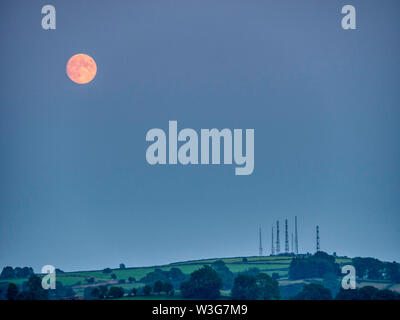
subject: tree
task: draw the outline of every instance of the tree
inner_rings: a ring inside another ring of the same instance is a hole
[[[88,299],[95,300],[100,299],[100,292],[99,288],[95,287],[96,288],[91,288],[89,287],[90,297],[85,298]]]
[[[366,286],[359,289],[347,290],[341,289],[337,295],[335,299],[338,300],[400,300],[400,295],[395,292],[386,289],[380,290],[374,287],[370,286]]]
[[[240,274],[245,274],[247,275],[254,276],[254,277],[258,275],[261,272],[259,268],[253,267],[254,268],[250,268]]]
[[[163,289],[163,282],[159,280],[158,280],[154,283],[153,292],[156,293],[160,294],[160,293]]]
[[[154,271],[147,274],[146,275],[146,276],[141,279],[140,282],[151,284],[155,283],[158,280],[165,282],[163,281],[168,281],[169,276],[169,272],[168,271],[164,271],[158,268],[157,267]]]
[[[331,273],[327,273],[323,276],[323,280],[322,284],[323,286],[331,291],[332,296],[336,296],[340,289],[340,282],[335,274]]]
[[[4,267],[0,275],[0,279],[5,279],[24,278],[28,278],[32,275],[34,275],[34,270],[30,267],[26,267],[20,268],[22,267],[16,267],[14,270],[11,266],[7,266],[5,267]]]
[[[115,299],[120,298],[124,296],[124,289],[121,287],[111,287],[109,290],[108,295],[110,298],[114,298]]]
[[[184,298],[207,299],[217,299],[220,295],[220,290],[222,286],[222,282],[220,278],[215,270],[209,266],[205,265],[202,268],[191,273],[190,278],[187,282],[183,282],[181,285],[181,293]]]
[[[387,263],[385,267],[387,278],[391,281],[395,283],[400,283],[400,267],[398,263],[394,262],[390,263]]]
[[[84,290],[84,299],[87,300],[92,300],[105,299],[108,295],[108,290],[106,286],[101,286],[97,287],[86,287]]]
[[[262,300],[275,300],[279,299],[280,295],[279,290],[279,286],[278,282],[274,279],[273,279],[268,275],[264,273],[261,273],[256,276],[256,283],[259,294],[258,298]]]
[[[398,300],[400,299],[400,295],[397,293],[393,291],[386,289],[382,290],[379,290],[375,295],[374,299],[377,300]]]
[[[88,284],[94,284],[95,282],[95,278],[93,277],[88,278],[84,279],[86,280]]]
[[[134,296],[138,295],[137,294],[137,289],[136,288],[132,288],[131,290],[131,294]]]
[[[294,297],[293,296],[293,300],[331,300],[332,298],[331,292],[327,289],[322,286],[322,285],[311,283],[312,284],[305,285],[300,293]]]
[[[272,278],[276,280],[278,280],[280,277],[279,273],[275,272],[272,273]]]
[[[177,282],[181,282],[186,280],[186,275],[181,271],[182,270],[176,267],[173,267],[169,272],[169,277],[172,281]]]
[[[373,279],[377,279],[379,280],[383,278],[383,275],[384,263],[377,259],[373,258],[363,258],[357,257],[351,260],[356,270],[356,273],[358,277],[363,278]]]
[[[99,287],[99,299],[104,299],[106,298],[108,294],[108,290],[107,286],[103,285]]]
[[[121,263],[119,266],[120,269],[126,269],[126,268],[125,264]]]
[[[56,289],[54,290],[48,290],[49,294],[49,299],[54,299],[58,300],[62,298],[69,298],[75,296],[75,292],[74,291],[71,287],[67,287],[62,284],[62,282],[58,281],[56,283]]]
[[[376,288],[372,286],[367,286],[360,288],[358,291],[358,295],[360,300],[374,300],[375,298],[375,296],[379,290],[379,289]]]
[[[242,260],[243,263],[248,263],[248,261],[247,257],[243,257]]]
[[[129,283],[137,282],[135,281],[137,280],[133,277],[129,277],[128,279]]]
[[[18,290],[19,292],[17,285],[13,283],[9,283],[6,295],[6,298],[9,300],[15,300],[18,294]]]
[[[107,274],[112,272],[113,271],[109,268],[105,268],[104,270],[103,268],[103,273]]]
[[[163,286],[162,291],[163,291],[168,295],[172,295],[170,296],[174,295],[174,291],[173,287],[171,283],[167,282],[168,283],[164,283]]]
[[[337,294],[335,298],[335,300],[360,300],[359,296],[359,292],[358,289],[350,289],[344,290],[346,289],[341,288]]]
[[[16,276],[14,270],[11,266],[8,266],[4,267],[0,275],[0,278],[3,279],[11,279],[16,278]]]
[[[280,295],[278,282],[270,277],[268,274],[260,273],[256,276],[244,274],[239,274],[235,279],[231,295],[232,299],[237,300],[264,300],[279,299]]]
[[[216,260],[212,265],[212,268],[215,270],[222,281],[222,289],[231,289],[233,284],[234,276],[233,274],[226,265],[224,261],[220,260]]]
[[[111,278],[115,280],[116,278],[117,280],[117,277],[113,272],[111,275]]]
[[[35,273],[31,267],[24,267],[22,268],[18,267],[14,269],[16,279],[17,278],[28,278]]]
[[[304,257],[297,257],[293,258],[289,267],[289,278],[293,280],[308,278],[322,277],[327,273],[332,273],[338,275],[340,274],[340,269],[339,264],[335,263],[335,258],[322,251],[319,251],[313,255]]]
[[[258,297],[258,291],[255,276],[244,274],[240,274],[235,278],[233,287],[231,292],[231,296],[233,300],[256,300]]]
[[[16,300],[36,300],[35,297],[32,292],[28,291],[23,291],[21,292],[17,295]]]
[[[143,294],[146,296],[150,295],[152,289],[150,285],[145,285],[143,288]]]
[[[44,289],[43,288],[41,282],[41,278],[35,275],[33,275],[29,278],[28,283],[28,287],[29,289],[33,294],[36,300],[46,300],[48,297],[48,291]]]
[[[48,298],[48,290],[44,290],[42,287],[41,282],[41,278],[35,275],[32,275],[26,283],[27,290],[25,290],[19,293],[16,298],[18,300],[47,300]]]
[[[182,271],[178,268],[174,267],[169,271],[165,271],[158,268],[157,268],[152,272],[147,273],[146,276],[142,277],[139,281],[147,284],[152,285],[158,280],[162,281],[163,282],[169,282],[175,287],[173,288],[178,288],[183,281],[187,280],[188,276],[182,273]]]

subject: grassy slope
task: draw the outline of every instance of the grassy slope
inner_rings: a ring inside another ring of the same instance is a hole
[[[286,276],[291,259],[291,257],[248,257],[248,263],[243,263],[241,258],[224,258],[220,260],[223,260],[232,272],[240,272],[245,271],[251,268],[257,268],[271,275],[273,272],[277,272],[282,276]],[[182,262],[162,266],[152,267],[144,267],[120,269],[113,269],[112,272],[117,276],[117,280],[128,280],[129,277],[133,277],[137,280],[139,280],[147,274],[157,268],[164,270],[169,270],[174,267],[180,268],[184,274],[189,274],[205,265],[209,265],[220,259],[205,259],[207,260],[202,260]],[[85,279],[87,278],[94,277],[96,282],[107,282],[112,280],[110,274],[105,274],[101,271],[83,271],[81,272],[70,272],[57,275],[57,281],[61,282],[65,285],[73,285],[80,281],[82,285],[86,283]]]

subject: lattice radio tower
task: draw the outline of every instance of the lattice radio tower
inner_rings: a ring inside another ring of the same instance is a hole
[[[319,227],[317,224],[316,229],[316,251],[319,252],[320,250],[320,240],[319,231]]]
[[[297,256],[298,252],[298,237],[297,222],[297,216],[295,216],[295,253]]]
[[[279,254],[280,252],[280,242],[279,227],[279,219],[276,224],[277,226],[276,237],[277,235],[276,242],[276,254]]]
[[[262,243],[261,226],[259,229],[259,256],[262,256],[263,252]]]
[[[294,240],[293,235],[293,231],[291,234],[291,253],[294,253],[294,246],[293,248],[294,244],[294,242],[293,238]]]
[[[288,227],[288,221],[289,220],[285,219],[285,253],[288,254],[289,252],[289,244]]]
[[[271,249],[271,255],[275,255],[274,239],[274,229],[272,225],[272,234]]]

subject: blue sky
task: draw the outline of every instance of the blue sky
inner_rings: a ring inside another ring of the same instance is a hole
[[[152,265],[197,258],[258,255],[258,226],[263,228],[264,248],[270,249],[270,229],[275,220],[288,218],[291,229],[295,214],[299,220],[299,252],[315,251],[315,225],[320,225],[322,250],[350,256],[371,256],[387,260],[399,260],[400,190],[400,89],[399,2],[395,1],[350,1],[357,9],[357,30],[342,30],[340,9],[349,1],[182,1],[89,1],[71,2],[52,0],[57,12],[57,30],[45,31],[41,28],[41,9],[45,1],[2,1],[0,5],[1,60],[0,67],[0,265],[33,266],[37,272],[46,263],[68,271],[118,266],[122,262],[129,266]],[[255,128],[255,170],[251,176],[234,176],[234,166],[150,166],[145,159],[147,131],[154,128],[168,129],[168,120],[178,120],[178,129],[227,128]],[[65,72],[66,61],[75,53],[86,53],[96,60],[98,72],[93,82],[82,87],[69,80]]]

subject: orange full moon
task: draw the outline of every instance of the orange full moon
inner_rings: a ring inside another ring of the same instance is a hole
[[[70,58],[66,66],[66,72],[69,78],[76,83],[80,84],[84,84],[88,83],[93,80],[96,75],[97,71],[97,67],[96,63],[93,58],[85,54],[76,54]]]

